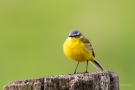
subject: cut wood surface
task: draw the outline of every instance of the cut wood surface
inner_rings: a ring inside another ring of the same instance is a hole
[[[65,75],[53,76],[45,77],[34,79],[18,80],[13,81],[9,82],[9,84],[4,86],[3,89],[4,90],[119,90],[119,88],[118,75],[116,73],[108,71],[103,71],[101,72],[86,73],[74,74]]]

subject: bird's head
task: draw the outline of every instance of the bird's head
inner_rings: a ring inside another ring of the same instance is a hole
[[[80,38],[82,35],[80,31],[76,30],[71,30],[69,34],[69,37],[74,38]]]

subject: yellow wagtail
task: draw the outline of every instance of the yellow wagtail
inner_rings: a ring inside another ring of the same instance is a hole
[[[87,74],[88,62],[89,61],[91,61],[93,65],[97,67],[100,71],[103,71],[103,67],[99,64],[95,58],[95,56],[93,48],[89,40],[82,35],[80,31],[76,30],[71,30],[73,31],[70,31],[69,35],[65,42],[64,41],[63,48],[64,52],[68,58],[69,58],[78,62],[76,67],[74,73],[76,73],[77,68],[79,64],[79,62],[85,62],[86,60],[86,71],[85,71]]]

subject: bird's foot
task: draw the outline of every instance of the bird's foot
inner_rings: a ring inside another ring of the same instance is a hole
[[[83,72],[86,73],[90,73],[87,71]]]

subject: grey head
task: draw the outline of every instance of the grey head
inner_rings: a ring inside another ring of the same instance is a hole
[[[69,33],[69,37],[74,38],[80,38],[78,37],[82,36],[81,32],[77,30],[71,30]]]

